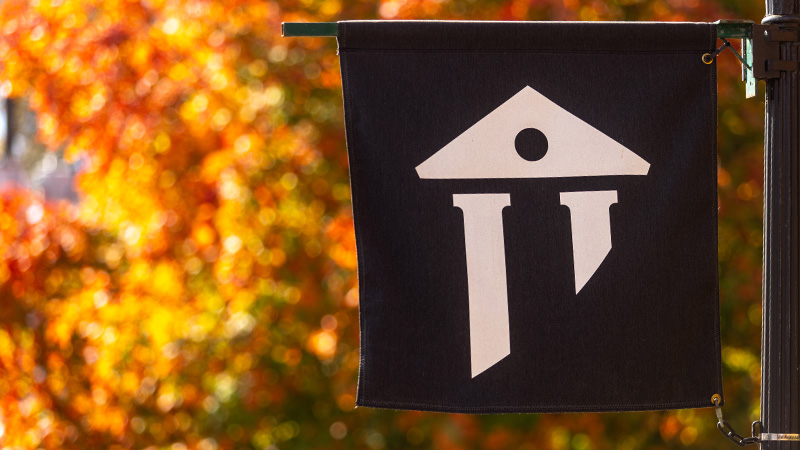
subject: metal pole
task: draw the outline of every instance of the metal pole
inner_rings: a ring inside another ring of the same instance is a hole
[[[14,101],[10,98],[5,99],[5,109],[6,131],[5,141],[4,160],[10,160],[12,153],[12,145],[15,131],[14,126],[14,117],[15,113],[14,108]]]
[[[797,70],[781,72],[780,78],[766,80],[764,212],[762,354],[762,392],[761,417],[763,433],[800,433],[800,290],[800,194],[800,113],[799,76]],[[797,0],[766,0],[766,16],[761,23],[778,25],[782,28],[797,30],[800,23],[800,7]],[[800,442],[778,441],[763,441],[763,450],[800,450]],[[781,60],[798,60],[798,42],[780,42]]]

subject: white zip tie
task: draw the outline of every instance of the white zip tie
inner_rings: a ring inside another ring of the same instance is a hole
[[[760,441],[793,441],[800,442],[800,434],[794,433],[760,433]]]

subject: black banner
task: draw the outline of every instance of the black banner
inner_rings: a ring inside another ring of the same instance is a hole
[[[715,25],[699,23],[340,22],[339,37],[360,283],[361,361],[358,406],[471,413],[641,410],[710,407],[712,394],[721,394],[717,261],[716,132],[716,63],[705,64],[701,56],[716,49]]]

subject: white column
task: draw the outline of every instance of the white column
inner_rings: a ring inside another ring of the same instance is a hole
[[[572,236],[576,294],[582,289],[598,268],[612,248],[610,225],[610,205],[617,203],[617,191],[588,191],[586,192],[562,192],[560,196],[561,204],[566,206],[570,209]]]
[[[469,301],[471,368],[473,378],[499,361],[510,353],[510,343],[505,255],[502,214],[503,207],[510,206],[510,194],[453,194],[454,205],[462,210],[464,219]]]

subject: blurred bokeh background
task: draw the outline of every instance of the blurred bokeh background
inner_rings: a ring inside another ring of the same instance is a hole
[[[0,409],[0,449],[402,449],[622,449],[733,448],[716,429],[711,409],[641,413],[477,416],[389,411],[354,407],[358,361],[358,296],[339,70],[335,38],[280,38],[280,22],[355,19],[623,20],[706,21],[728,18],[761,20],[764,4],[755,0],[394,0],[378,2],[329,0],[4,0],[0,4],[0,96],[5,99],[0,114]],[[759,414],[759,385],[763,96],[745,100],[738,61],[727,51],[719,56],[719,247],[725,417],[744,435]]]

